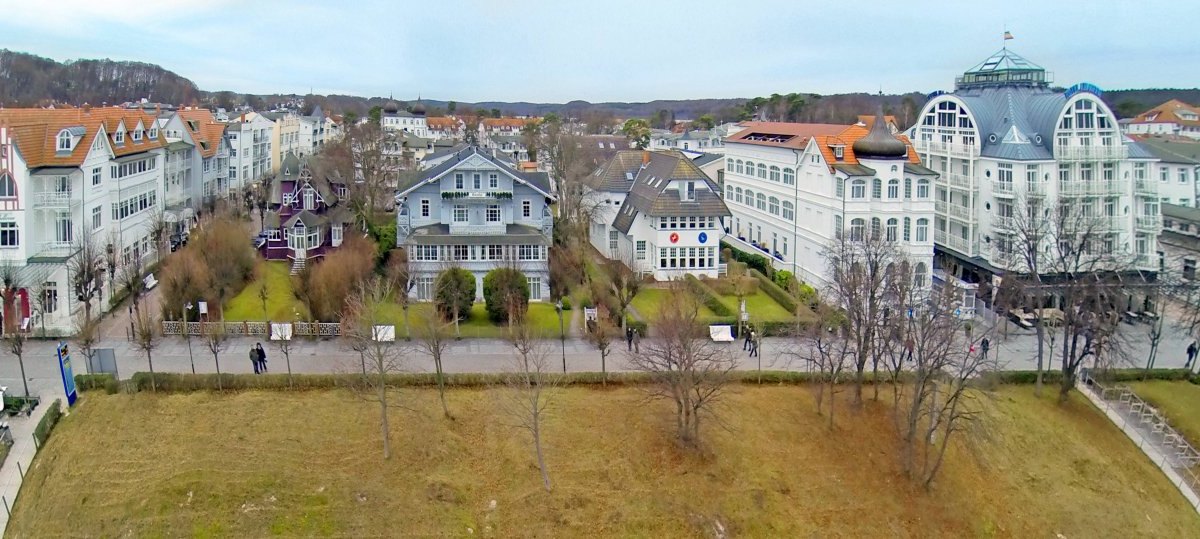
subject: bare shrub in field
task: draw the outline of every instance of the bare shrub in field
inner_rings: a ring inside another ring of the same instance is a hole
[[[160,280],[162,289],[161,303],[162,316],[167,319],[181,317],[180,312],[187,303],[203,300],[215,300],[215,297],[210,297],[212,290],[212,276],[206,262],[199,252],[189,246],[168,257],[162,267]]]
[[[348,236],[338,249],[325,256],[323,260],[313,266],[311,270],[303,272],[299,278],[300,282],[296,288],[304,290],[301,299],[306,305],[314,319],[329,321],[339,320],[347,301],[358,285],[371,276],[375,268],[376,254],[374,244],[366,239],[358,236]]]

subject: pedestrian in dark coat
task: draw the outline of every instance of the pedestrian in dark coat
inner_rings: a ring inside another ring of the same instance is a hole
[[[982,358],[987,359],[990,348],[990,341],[986,337],[982,339],[981,344]]]
[[[258,351],[256,347],[251,347],[249,351],[249,358],[251,361],[254,373],[256,374],[260,374],[260,367]]]
[[[640,345],[641,335],[640,330],[634,328],[633,333],[633,344],[635,353],[640,353]]]
[[[259,364],[259,369],[260,373],[267,373],[267,362],[265,349],[262,347],[261,343],[257,343],[256,348],[256,352]]]
[[[627,327],[626,332],[627,347],[627,351],[632,351],[633,347],[634,331],[632,327]]]
[[[745,328],[746,333],[745,334],[745,338],[743,347],[743,351],[749,350],[752,341],[753,331],[751,327],[748,324]]]
[[[1186,350],[1187,354],[1187,360],[1185,364],[1185,369],[1190,369],[1197,355],[1198,347],[1197,343],[1194,339],[1189,345]]]

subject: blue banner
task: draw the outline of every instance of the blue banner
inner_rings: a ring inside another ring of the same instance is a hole
[[[65,392],[68,402],[68,406],[72,406],[75,402],[77,398],[77,394],[70,357],[69,344],[60,340],[57,350],[57,354]]]

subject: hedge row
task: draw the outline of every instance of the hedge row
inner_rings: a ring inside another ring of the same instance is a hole
[[[255,375],[251,374],[221,374],[221,387],[228,391],[251,390],[280,390],[289,389],[312,390],[351,387],[361,382],[362,374],[293,374],[291,382],[286,374]],[[604,374],[599,372],[581,372],[561,375],[559,384],[579,386],[616,385],[643,385],[652,382],[652,376],[642,372],[620,372]],[[158,392],[191,392],[217,389],[217,374],[197,374],[155,373],[154,378]],[[766,370],[762,371],[747,370],[732,372],[732,381],[742,383],[785,384],[805,384],[817,380],[819,375],[811,372]],[[1185,369],[1156,369],[1147,373],[1142,369],[1118,369],[1106,371],[1105,381],[1140,381],[1144,378],[1156,380],[1196,380]],[[503,373],[452,373],[445,375],[446,386],[454,388],[484,388],[504,383],[507,375]],[[407,373],[387,375],[387,384],[393,387],[434,387],[438,384],[434,373]],[[991,384],[1026,385],[1036,383],[1036,371],[1006,371],[989,374],[984,381]],[[150,372],[137,372],[132,379],[132,387],[137,391],[150,391]],[[1043,383],[1056,384],[1061,381],[1061,371],[1043,371]],[[853,372],[844,373],[839,383],[848,384],[853,382]],[[46,417],[53,415],[56,422],[59,404],[57,400]],[[865,383],[872,383],[871,373],[865,373]]]
[[[87,391],[104,389],[106,385],[111,381],[116,381],[111,374],[105,373],[100,374],[79,374],[75,375],[75,383],[77,391]]]
[[[775,283],[761,272],[751,268],[750,274],[760,282],[759,289],[765,293],[787,310],[790,313],[795,314],[797,311],[797,303],[794,297]]]
[[[708,286],[693,275],[689,274],[685,274],[685,281],[688,287],[693,293],[697,295],[704,305],[715,314],[722,317],[734,316],[737,314],[721,301],[718,294]]]
[[[61,408],[61,400],[57,399],[50,404],[45,414],[36,427],[33,433],[36,448],[39,448],[43,446],[62,415]]]
[[[773,276],[775,270],[771,262],[766,256],[744,252],[726,242],[721,242],[720,244],[723,250],[728,249],[733,259],[746,264],[752,268],[757,270],[766,275]]]

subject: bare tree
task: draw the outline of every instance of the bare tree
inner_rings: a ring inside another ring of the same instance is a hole
[[[725,348],[716,346],[701,329],[702,325],[699,319],[699,306],[692,296],[676,288],[676,301],[663,305],[655,322],[657,338],[642,340],[642,353],[629,355],[629,361],[633,369],[647,373],[651,377],[650,397],[670,400],[675,405],[676,437],[686,447],[696,448],[700,446],[700,429],[702,417],[716,418],[716,408],[724,393],[735,363]]]
[[[448,323],[435,313],[418,316],[416,330],[416,347],[422,352],[430,356],[434,363],[436,380],[438,387],[439,397],[444,416],[449,419],[453,419],[453,415],[449,411],[445,396],[445,375],[443,361],[446,352],[453,336]]]
[[[160,337],[158,330],[161,323],[158,317],[148,309],[146,310],[136,310],[134,316],[133,339],[135,346],[145,354],[149,367],[152,391],[156,391],[156,379],[153,364],[153,352],[158,346]]]
[[[82,304],[84,317],[79,326],[83,327],[91,325],[93,302],[99,300],[104,281],[105,269],[104,253],[91,235],[83,234],[75,241],[75,253],[68,262],[68,270],[71,277],[72,287],[77,300]]]
[[[140,256],[131,256],[129,260],[125,261],[118,271],[118,286],[128,292],[128,296],[133,308],[135,319],[141,314],[141,298],[146,289],[144,270]]]
[[[585,338],[591,344],[597,348],[601,359],[602,385],[606,385],[607,377],[606,360],[613,350],[612,346],[619,335],[619,330],[612,322],[611,315],[604,306],[598,306],[597,311],[597,318],[594,322],[589,321]]]
[[[223,319],[222,321],[202,323],[204,343],[214,358],[214,363],[217,375],[218,391],[223,390],[221,374],[219,362],[219,354],[227,348],[229,343],[229,337],[226,331]]]
[[[260,301],[264,322],[269,322],[268,304],[269,296],[269,290],[265,281],[258,286],[256,293],[257,297]]]
[[[324,158],[314,169],[314,173],[334,173],[343,178],[350,191],[347,203],[359,224],[366,230],[374,223],[376,212],[384,208],[394,193],[403,165],[400,144],[394,134],[378,125],[370,122],[350,127],[338,142],[327,145],[323,153]]]
[[[407,249],[400,248],[392,250],[388,262],[387,275],[395,292],[395,301],[400,304],[404,319],[406,340],[411,340],[412,336],[409,317],[411,302],[410,294],[417,283],[410,262]]]
[[[827,259],[830,269],[831,280],[829,288],[830,298],[833,304],[842,308],[846,321],[846,332],[853,345],[853,357],[855,370],[854,405],[861,405],[865,369],[868,361],[872,361],[873,369],[877,374],[881,355],[877,346],[881,324],[887,307],[886,292],[891,278],[895,275],[888,267],[901,261],[893,242],[887,241],[879,229],[878,218],[871,227],[852,227],[848,238],[843,234],[828,248]]]
[[[609,291],[615,299],[620,319],[620,326],[623,332],[627,329],[628,309],[634,298],[641,289],[641,281],[631,267],[624,264],[614,259],[607,264],[609,280],[607,284]]]
[[[76,329],[74,341],[86,359],[88,360],[90,370],[91,361],[95,353],[95,347],[100,338],[100,324],[98,320],[91,319],[85,314],[76,314]]]
[[[273,342],[276,348],[284,357],[289,383],[289,387],[293,387],[293,374],[290,362],[290,354],[292,350],[292,340],[295,335],[295,323],[299,321],[295,318],[288,327],[288,331],[286,335],[268,335],[273,338]],[[269,329],[269,332],[274,332]]]
[[[509,315],[509,339],[514,349],[513,370],[505,376],[508,397],[504,407],[508,416],[514,420],[516,426],[530,434],[544,487],[548,493],[552,489],[542,443],[543,421],[547,415],[553,389],[557,386],[560,380],[551,367],[549,359],[550,354],[545,343],[537,338],[532,328],[523,317],[514,312]]]
[[[383,458],[388,460],[391,454],[389,416],[389,403],[394,404],[389,394],[395,388],[390,388],[387,382],[388,375],[403,371],[405,357],[403,351],[394,341],[394,333],[389,335],[382,325],[385,321],[380,313],[381,306],[391,301],[392,291],[385,280],[378,276],[361,285],[348,301],[349,313],[348,320],[342,325],[348,330],[347,335],[361,355],[370,373],[363,376],[361,385],[356,388],[358,395],[366,400],[377,402],[380,408],[380,423]]]
[[[163,255],[168,238],[168,232],[172,224],[167,222],[165,210],[161,204],[151,207],[146,226],[146,231],[148,236],[153,243],[156,261],[162,261]]]
[[[18,359],[25,396],[29,396],[28,380],[25,371],[23,361],[24,344],[27,338],[19,321],[19,303],[20,291],[22,287],[15,267],[9,262],[5,262],[0,276],[3,282],[3,320],[4,324],[3,335],[8,341],[8,347],[11,353]]]
[[[829,395],[828,425],[830,429],[834,428],[837,390],[844,370],[852,361],[854,350],[848,332],[844,315],[841,311],[822,302],[817,308],[816,316],[817,322],[809,325],[800,333],[794,348],[789,354],[807,364],[817,372],[817,382],[815,386],[817,410],[818,414],[822,414],[825,395]]]

